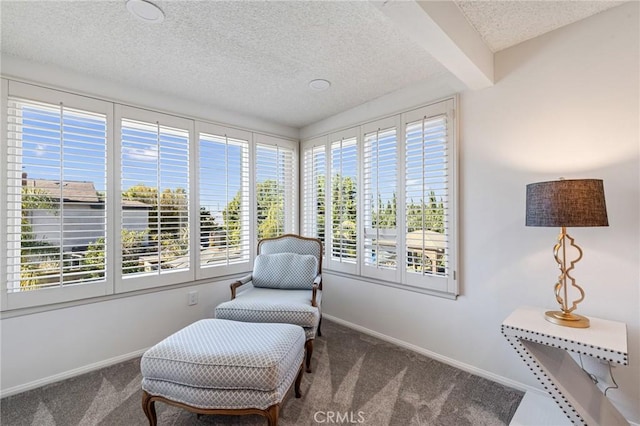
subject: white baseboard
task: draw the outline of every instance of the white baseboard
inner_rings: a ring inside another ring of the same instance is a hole
[[[147,348],[111,358],[84,366],[47,377],[23,384],[6,389],[0,391],[0,398],[2,398],[17,394],[40,387],[77,376],[122,362],[141,356],[148,348]]]
[[[323,314],[324,318],[344,326],[423,355],[484,378],[525,392],[535,394],[539,397],[549,398],[548,394],[541,390],[478,368],[476,367],[436,353],[420,347],[386,335],[327,314]],[[108,359],[34,381],[0,391],[0,398],[3,398],[87,373],[141,356],[149,348],[145,348],[140,350]],[[630,426],[640,426],[637,422],[630,422]]]
[[[473,366],[428,350],[426,349],[386,335],[347,321],[323,313],[322,317],[329,320],[371,336],[375,337],[393,344],[421,354],[444,363],[473,374],[504,385],[517,389],[524,392],[531,392],[546,396],[547,393],[539,389],[478,368]]]
[[[487,371],[451,358],[447,357],[441,355],[423,348],[392,337],[386,335],[336,317],[323,313],[322,317],[339,324],[377,338],[437,360],[462,370],[487,379],[522,391],[526,393],[527,399],[544,400],[548,400],[556,407],[548,393],[542,390]],[[640,426],[640,424],[628,420],[631,426]],[[520,424],[514,422],[514,426]]]

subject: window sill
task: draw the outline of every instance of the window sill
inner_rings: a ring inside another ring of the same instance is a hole
[[[214,277],[168,285],[107,295],[51,304],[12,309],[8,309],[0,312],[0,320],[28,315],[85,305],[104,302],[123,298],[134,297],[147,294],[171,290],[223,281],[231,282],[246,275],[249,272],[241,272],[243,273],[232,274]]]
[[[378,285],[395,288],[401,290],[449,299],[452,300],[456,300],[458,296],[457,294],[445,292],[423,288],[384,280],[377,279],[360,275],[351,274],[323,268],[323,274],[352,279]]]

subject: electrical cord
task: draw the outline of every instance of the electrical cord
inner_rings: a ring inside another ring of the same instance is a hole
[[[609,376],[613,385],[605,387],[603,392],[606,397],[608,390],[613,389],[618,389],[619,387],[613,375],[612,371],[611,362],[607,361]],[[581,368],[593,382],[597,385],[599,382],[597,377],[592,373],[585,369],[583,363],[581,354],[578,354]]]

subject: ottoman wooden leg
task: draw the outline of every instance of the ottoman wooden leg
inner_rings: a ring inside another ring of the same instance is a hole
[[[145,414],[149,422],[149,426],[157,426],[157,417],[155,409],[155,402],[152,398],[147,392],[143,390],[142,399],[142,407]]]
[[[278,426],[279,408],[280,408],[279,404],[275,404],[270,407],[266,410],[265,411],[265,415],[267,418],[268,422],[268,426]]]
[[[301,391],[300,387],[303,374],[304,366],[304,360],[303,362],[300,366],[300,367],[295,383],[294,389],[296,398],[300,398],[301,396]]]

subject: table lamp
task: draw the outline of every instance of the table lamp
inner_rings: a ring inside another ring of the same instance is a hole
[[[581,227],[608,226],[608,222],[603,185],[603,181],[598,179],[561,180],[534,183],[526,185],[526,226],[557,227],[561,228],[558,240],[553,249],[554,257],[559,266],[560,274],[554,288],[556,299],[561,306],[561,311],[547,311],[544,318],[553,323],[564,326],[578,328],[589,328],[589,318],[573,313],[576,309],[578,304],[584,300],[585,292],[576,282],[571,273],[575,265],[582,257],[582,250],[567,232],[566,227]],[[577,252],[577,258],[568,261],[571,265],[567,267],[567,250],[572,246]],[[569,302],[569,285],[575,288],[579,295],[577,299]]]

